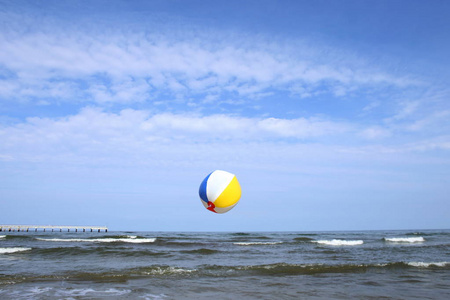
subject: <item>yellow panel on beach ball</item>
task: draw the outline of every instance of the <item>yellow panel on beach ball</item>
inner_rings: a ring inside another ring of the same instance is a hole
[[[241,195],[241,187],[235,175],[226,171],[216,170],[208,175],[201,184],[199,190],[199,195],[205,208],[216,213],[225,213],[234,207],[240,199]]]

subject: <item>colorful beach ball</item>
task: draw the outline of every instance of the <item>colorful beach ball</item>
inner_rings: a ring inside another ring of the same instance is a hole
[[[232,209],[238,202],[241,196],[241,187],[235,175],[226,171],[216,170],[208,175],[201,184],[199,190],[199,195],[205,208],[216,213],[224,213]]]

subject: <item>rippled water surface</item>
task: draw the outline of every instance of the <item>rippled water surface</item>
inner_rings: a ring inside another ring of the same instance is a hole
[[[126,232],[97,233],[23,232],[0,232],[0,299],[246,299],[347,299],[351,298],[378,299],[450,299],[450,231],[446,230],[406,231],[316,232],[252,232],[248,233]]]

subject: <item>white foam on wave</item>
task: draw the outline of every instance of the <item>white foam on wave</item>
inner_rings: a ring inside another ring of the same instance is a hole
[[[48,287],[33,287],[27,290],[19,290],[15,292],[10,293],[8,299],[45,299],[49,298],[62,299],[76,299],[89,297],[87,298],[92,299],[107,299],[113,297],[115,300],[117,297],[121,299],[124,296],[131,293],[131,290],[127,289],[122,289],[112,288],[101,290],[102,289],[84,288],[68,288]]]
[[[6,254],[20,252],[32,250],[32,248],[18,247],[12,247],[8,248],[0,248],[0,254]]]
[[[243,246],[260,245],[273,245],[280,244],[283,242],[236,242],[232,244]]]
[[[41,294],[46,293],[52,290],[54,288],[48,287],[34,287],[29,290],[30,294],[26,296],[38,295]]]
[[[0,235],[0,238],[5,238],[7,236],[3,235]]]
[[[364,243],[363,240],[342,240],[334,239],[332,240],[324,240],[312,241],[319,244],[320,244],[336,246],[350,246],[361,245]]]
[[[105,243],[121,242],[128,243],[152,243],[156,241],[156,238],[143,238],[139,239],[132,237],[134,238],[110,238],[88,239],[60,239],[56,238],[52,239],[38,238],[37,239],[42,241],[59,242],[84,242]]]
[[[99,297],[104,296],[108,297],[117,296],[122,296],[130,293],[132,291],[127,289],[122,290],[113,288],[110,288],[106,290],[96,290],[92,288],[86,288],[84,289],[70,289],[60,290],[56,292],[57,297],[58,296],[83,297],[87,296],[92,297],[92,296]]]
[[[384,240],[388,242],[399,243],[420,243],[425,241],[426,240],[422,237],[399,237],[397,238],[384,238]]]
[[[424,268],[431,267],[444,267],[450,264],[449,262],[408,262],[407,264],[414,267],[420,267]]]
[[[155,268],[150,271],[143,272],[144,275],[168,275],[179,274],[196,272],[198,270],[194,269],[187,269],[172,267],[162,268],[164,267],[159,267]]]
[[[146,300],[155,300],[164,299],[168,297],[167,295],[163,294],[158,295],[152,294],[146,294],[140,297],[141,298],[142,298]]]

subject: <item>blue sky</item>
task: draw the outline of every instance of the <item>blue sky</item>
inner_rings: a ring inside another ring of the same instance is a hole
[[[450,2],[444,1],[331,1],[0,1],[0,223],[22,224],[107,225],[112,230],[148,230],[225,231],[411,229],[450,228],[450,58]],[[236,174],[244,191],[240,203],[227,214],[217,215],[205,210],[198,196],[198,187],[205,176],[215,169],[223,169]]]

